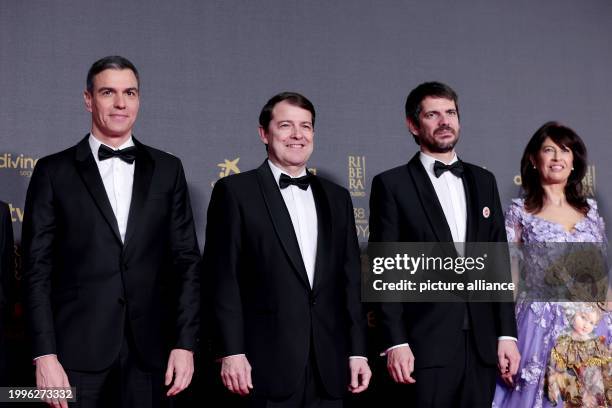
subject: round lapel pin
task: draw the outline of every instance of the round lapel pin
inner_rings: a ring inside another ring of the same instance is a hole
[[[490,214],[490,209],[486,206],[485,206],[482,211],[483,217],[486,218],[484,219],[489,218]]]

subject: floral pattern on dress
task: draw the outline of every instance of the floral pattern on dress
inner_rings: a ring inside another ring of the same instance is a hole
[[[569,324],[564,312],[563,302],[534,302],[523,299],[519,294],[515,309],[518,332],[518,344],[521,358],[518,374],[515,378],[515,385],[512,389],[498,381],[493,404],[494,408],[548,408],[553,406],[546,397],[545,386],[546,369],[551,350],[559,337],[566,333]],[[549,221],[527,212],[524,207],[524,199],[514,199],[506,213],[506,234],[509,242],[522,243],[537,247],[538,242],[544,244],[558,242],[586,242],[607,243],[604,221],[599,215],[596,200],[588,199],[589,209],[585,217],[578,222],[571,231],[567,231],[562,225]],[[598,336],[603,336],[608,346],[612,341],[612,319],[607,311],[600,321],[595,331]],[[543,272],[551,262],[550,257],[540,255],[524,261],[532,263],[530,270]],[[543,279],[536,272],[531,277],[535,286]],[[525,256],[514,251],[511,256]]]

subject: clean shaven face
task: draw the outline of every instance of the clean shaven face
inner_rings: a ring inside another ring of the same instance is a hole
[[[93,80],[93,88],[92,92],[85,91],[84,95],[86,108],[92,115],[92,131],[95,136],[112,145],[119,145],[130,137],[139,109],[139,95],[138,82],[133,72],[129,69],[106,69],[95,76]]]
[[[312,115],[308,110],[292,105],[286,101],[282,101],[275,105],[272,111],[272,118],[267,129],[259,128],[260,137],[263,142],[268,145],[268,157],[274,164],[293,174],[290,175],[296,175],[304,169],[313,151],[314,127],[312,121]]]
[[[541,180],[543,184],[566,184],[571,172],[573,164],[573,152],[566,146],[560,146],[547,137],[543,142],[537,154],[536,165]]]

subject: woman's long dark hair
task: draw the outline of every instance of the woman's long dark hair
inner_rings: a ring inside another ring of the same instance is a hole
[[[583,193],[582,182],[586,172],[587,162],[587,151],[582,139],[571,129],[556,122],[547,122],[535,132],[528,143],[521,160],[521,171],[522,185],[525,195],[525,209],[531,213],[538,213],[543,207],[544,190],[541,184],[539,173],[532,163],[537,163],[537,155],[545,139],[549,138],[557,145],[571,150],[573,154],[573,169],[570,174],[565,189],[565,196],[567,201],[571,206],[585,215],[589,211],[589,206]]]

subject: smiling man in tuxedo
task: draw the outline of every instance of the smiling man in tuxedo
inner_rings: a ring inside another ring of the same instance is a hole
[[[78,407],[164,407],[168,398],[189,386],[193,371],[193,355],[199,323],[199,294],[198,263],[200,259],[187,186],[181,162],[178,158],[140,143],[132,134],[139,108],[139,75],[133,64],[123,57],[113,56],[96,61],[89,70],[84,98],[92,119],[91,132],[75,146],[39,160],[32,176],[27,195],[23,231],[25,304],[36,367],[36,381],[39,388],[75,386]],[[54,400],[50,404],[65,407],[66,401]]]
[[[409,94],[406,104],[406,124],[421,149],[408,163],[380,174],[373,179],[370,203],[370,242],[506,242],[504,221],[494,175],[482,168],[459,160],[455,151],[460,129],[457,95],[449,86],[435,81],[419,85]],[[516,327],[512,303],[464,303],[381,303],[378,313],[389,373],[395,382],[408,385],[400,393],[408,396],[408,403],[404,399],[400,406],[431,407],[490,407],[494,393],[496,364],[504,379],[509,381],[516,372],[520,358],[516,344]]]
[[[209,205],[204,256],[205,274],[211,281],[215,327],[215,350],[221,362],[221,376],[224,384],[230,391],[247,397],[244,404],[250,407],[322,407],[342,407],[345,390],[357,393],[367,389],[371,373],[365,357],[366,320],[360,301],[360,259],[351,200],[347,190],[307,171],[306,166],[313,150],[315,112],[312,103],[301,94],[286,92],[272,97],[263,108],[259,120],[259,134],[268,154],[267,160],[257,169],[221,179],[215,185]]]

